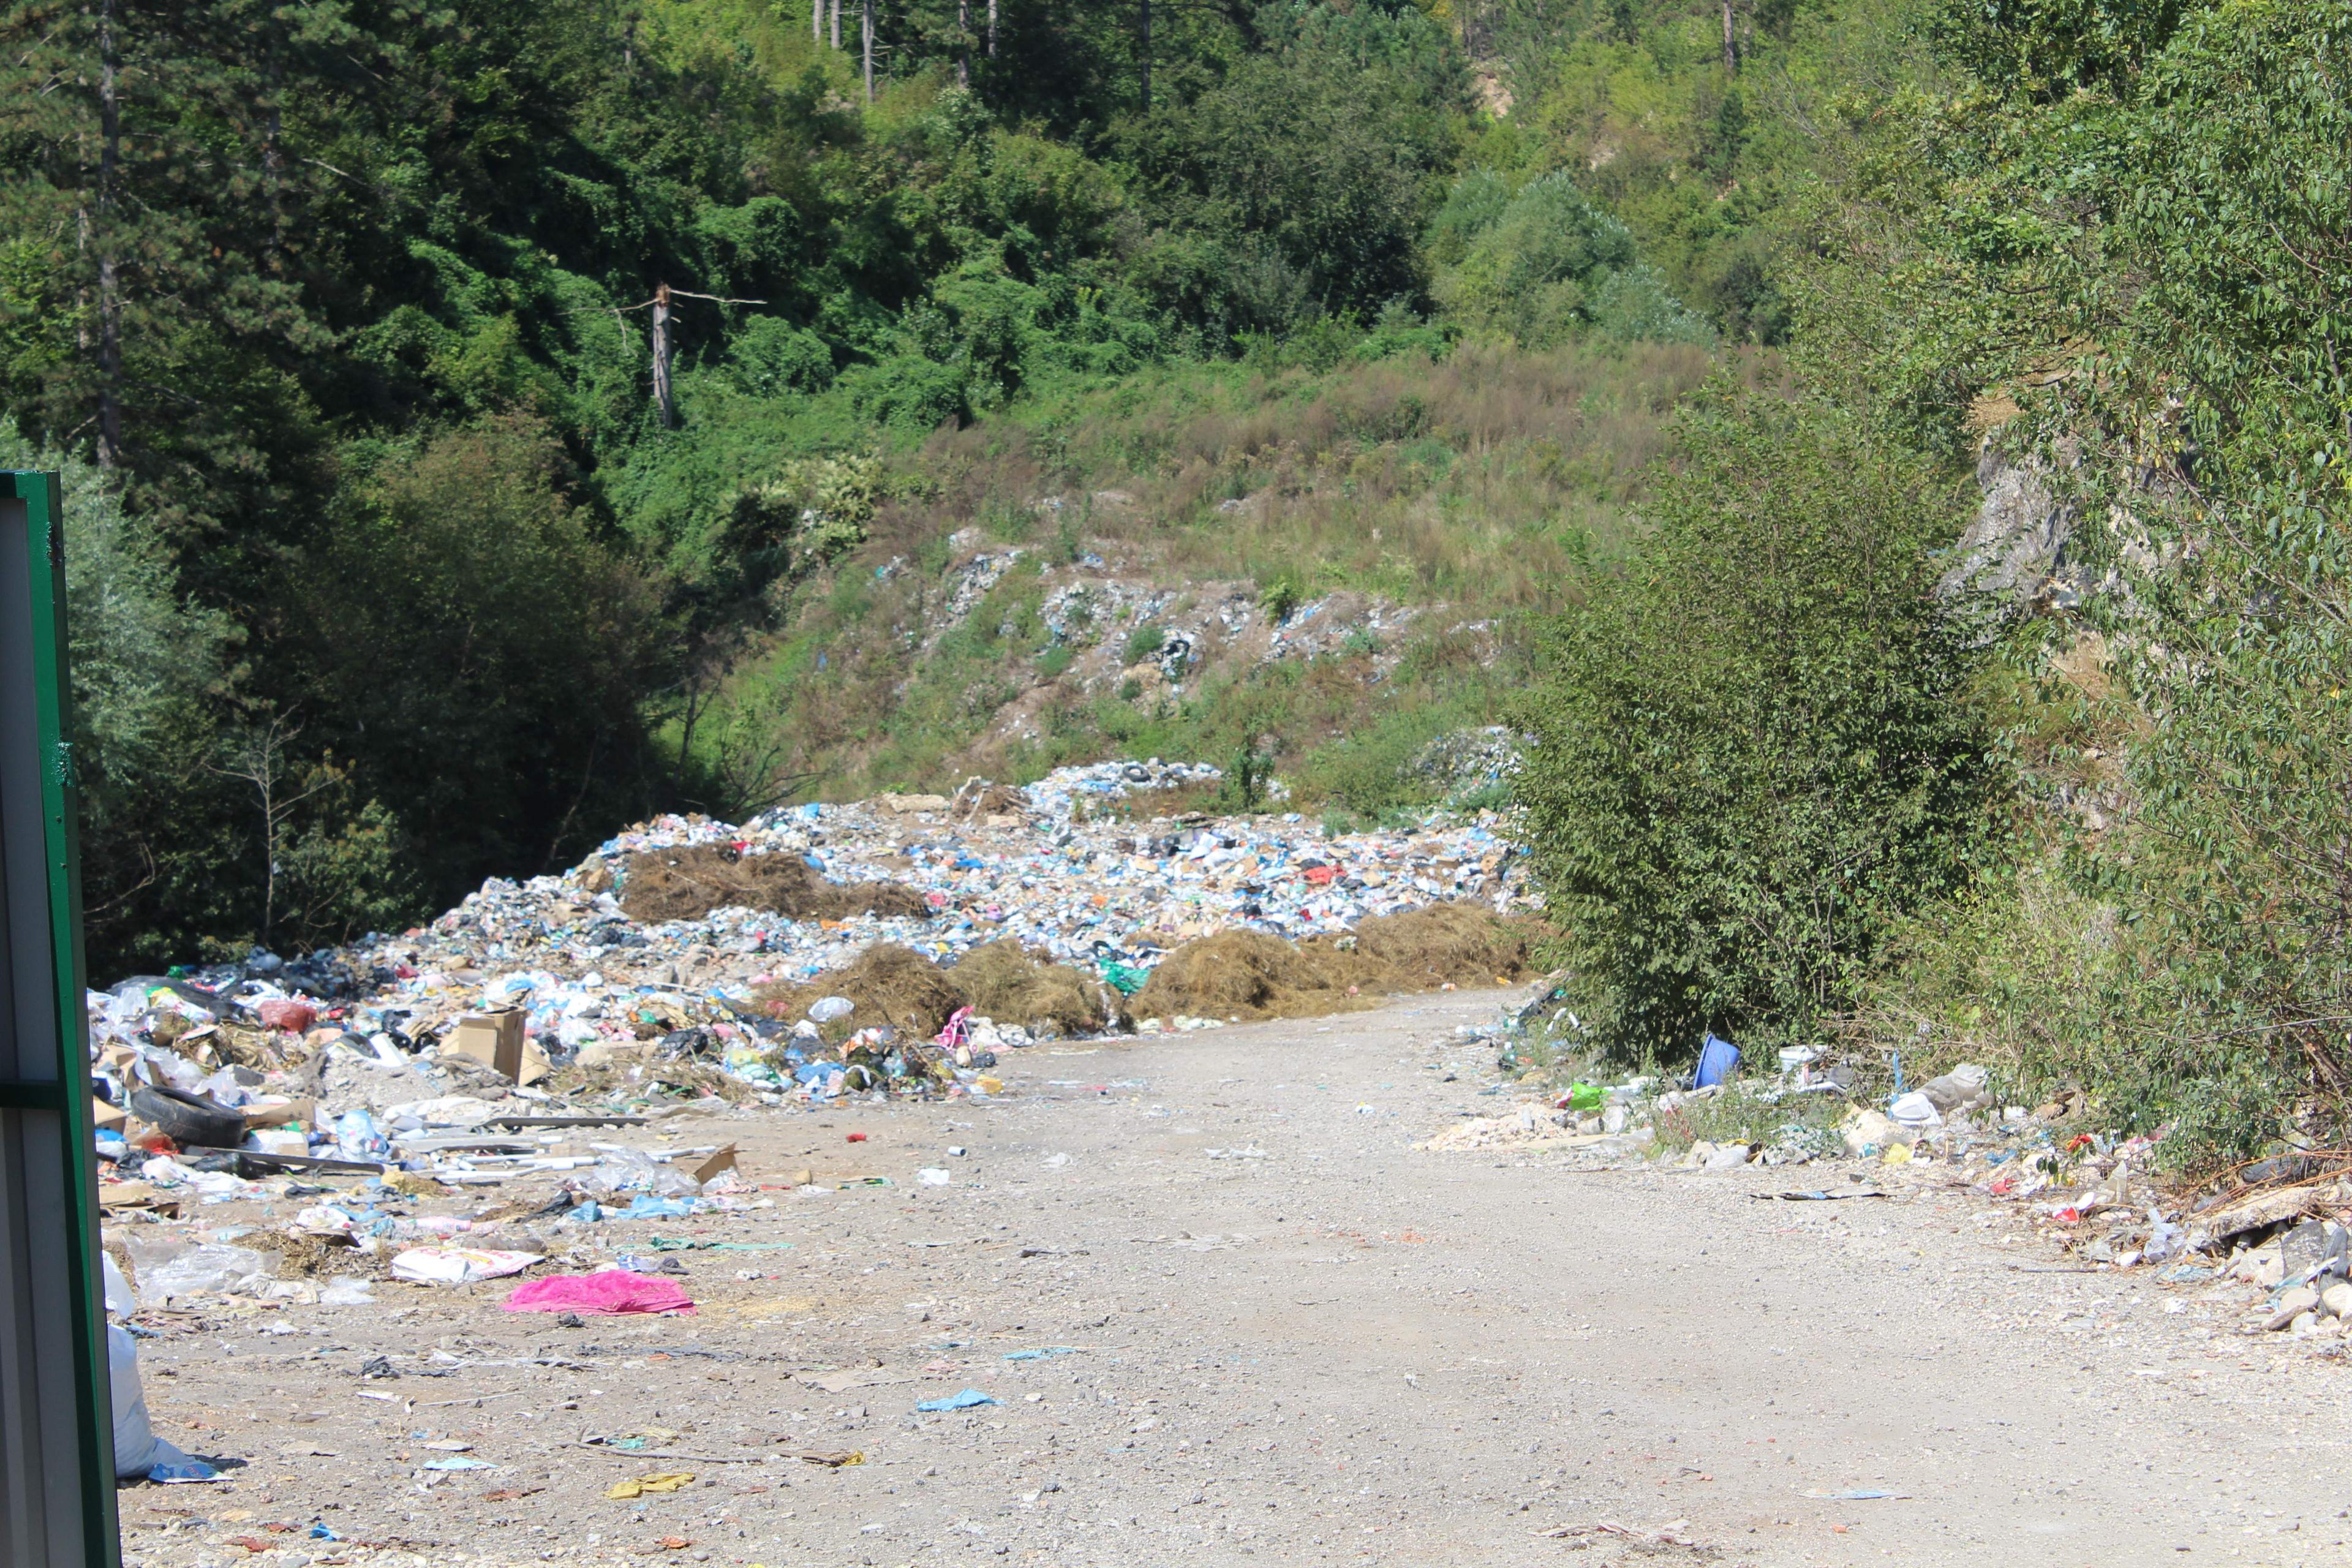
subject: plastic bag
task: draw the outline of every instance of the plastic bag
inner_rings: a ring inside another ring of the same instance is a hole
[[[465,1283],[516,1274],[544,1260],[539,1253],[487,1249],[431,1247],[414,1248],[397,1254],[392,1261],[391,1271],[394,1279],[421,1283]]]
[[[677,1284],[664,1279],[650,1279],[621,1269],[609,1269],[584,1276],[554,1276],[519,1286],[502,1304],[506,1311],[572,1311],[588,1315],[680,1312],[693,1312],[694,1303]]]
[[[1898,1097],[1889,1105],[1887,1114],[1896,1122],[1914,1131],[1930,1129],[1942,1125],[1943,1118],[1935,1102],[1925,1091],[1916,1090]]]
[[[373,1120],[364,1109],[354,1109],[345,1112],[335,1123],[335,1142],[341,1158],[356,1162],[376,1161],[388,1152],[390,1146],[378,1131]]]
[[[132,1336],[119,1325],[108,1325],[109,1378],[117,1479],[148,1478],[168,1482],[216,1479],[218,1471],[153,1436],[137,1366],[136,1343]],[[139,1307],[130,1285],[112,1256],[100,1254],[105,1310],[114,1316],[128,1316]]]
[[[166,1307],[173,1301],[195,1296],[251,1291],[276,1276],[279,1259],[276,1255],[235,1246],[207,1245],[183,1247],[150,1262],[133,1247],[131,1253],[139,1273],[137,1296],[140,1306],[150,1308]]]
[[[690,1197],[699,1194],[699,1185],[689,1176],[634,1149],[599,1146],[600,1163],[583,1175],[583,1185],[599,1195],[642,1191],[670,1197]]]

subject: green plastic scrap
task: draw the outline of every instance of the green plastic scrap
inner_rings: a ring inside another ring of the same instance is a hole
[[[753,1243],[707,1240],[683,1237],[653,1237],[650,1244],[656,1251],[713,1250],[741,1252],[753,1252],[793,1249],[797,1244],[787,1242]]]

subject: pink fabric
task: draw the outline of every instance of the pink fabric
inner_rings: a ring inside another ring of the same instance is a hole
[[[666,1279],[644,1276],[619,1269],[609,1269],[584,1276],[561,1276],[538,1279],[518,1287],[502,1304],[507,1311],[570,1311],[586,1315],[601,1315],[695,1310],[694,1304],[680,1287]]]

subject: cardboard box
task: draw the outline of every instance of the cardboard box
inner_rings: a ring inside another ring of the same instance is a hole
[[[258,1103],[241,1108],[247,1130],[289,1127],[298,1122],[306,1125],[316,1125],[316,1104],[314,1100],[304,1098],[276,1103]]]
[[[523,1067],[525,1014],[518,1009],[505,1009],[462,1016],[443,1041],[442,1054],[466,1057],[484,1064],[511,1080],[520,1080]]]
[[[93,1126],[100,1130],[123,1130],[128,1119],[128,1112],[123,1109],[93,1097],[92,1103]]]

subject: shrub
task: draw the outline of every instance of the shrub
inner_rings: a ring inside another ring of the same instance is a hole
[[[1132,665],[1158,653],[1165,646],[1166,638],[1165,629],[1156,624],[1144,624],[1136,627],[1129,634],[1124,646],[1124,662]]]
[[[1688,465],[1664,479],[1648,556],[1556,628],[1548,674],[1525,706],[1522,725],[1535,735],[1515,792],[1552,917],[1563,929],[1602,1045],[1622,1055],[1688,1048],[1701,1029],[1777,1038],[1846,1008],[1893,925],[1905,912],[1963,886],[1995,780],[1969,675],[1979,656],[1933,595],[1931,552],[1957,524],[1933,473],[1838,413],[1719,390],[1683,420]]]
[[[1270,620],[1277,626],[1286,621],[1303,602],[1303,592],[1294,578],[1285,575],[1264,586],[1260,594],[1259,603]]]

